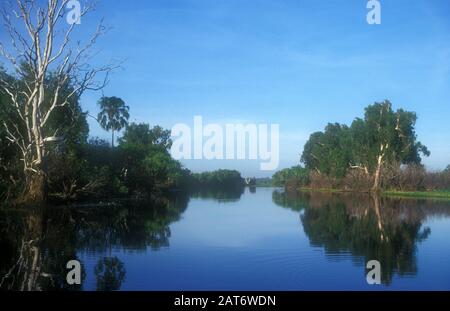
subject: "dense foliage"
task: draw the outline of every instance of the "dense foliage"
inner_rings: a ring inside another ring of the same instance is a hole
[[[168,246],[171,233],[170,224],[180,219],[188,204],[188,197],[180,195],[174,197],[161,197],[144,200],[117,200],[112,204],[99,205],[95,203],[96,209],[89,204],[75,208],[43,207],[33,206],[26,210],[12,209],[0,209],[0,244],[3,253],[0,259],[0,290],[82,290],[87,271],[82,263],[81,285],[69,285],[66,280],[67,271],[66,266],[67,262],[75,259],[80,261],[79,254],[85,252],[100,252],[110,257],[99,259],[94,269],[97,290],[117,290],[126,276],[126,268],[109,250],[122,248],[137,251],[143,251],[149,248],[156,250]]]
[[[394,111],[389,100],[368,106],[365,110],[364,118],[356,118],[350,126],[330,122],[323,131],[312,133],[305,145],[300,161],[306,166],[296,166],[276,172],[271,179],[274,186],[282,186],[288,189],[297,189],[303,187],[319,189],[337,189],[363,191],[370,191],[382,189],[387,190],[413,191],[436,190],[450,190],[450,165],[444,170],[440,172],[426,171],[422,163],[422,156],[429,156],[430,152],[417,138],[415,131],[416,114],[402,109]]]
[[[284,186],[292,188],[293,187],[298,187],[305,186],[309,184],[309,170],[301,166],[295,166],[293,167],[284,169],[279,171],[274,174],[272,178],[272,182],[274,186]]]
[[[216,188],[227,189],[231,189],[240,188],[244,186],[244,181],[239,172],[235,170],[228,170],[223,169],[211,172],[197,173],[192,175],[192,187],[197,188],[208,188],[212,189]]]
[[[118,140],[119,144],[116,148],[107,141],[93,137],[89,139],[89,127],[86,119],[87,113],[83,112],[78,97],[72,97],[68,103],[54,111],[49,120],[46,129],[56,139],[49,145],[47,169],[49,199],[55,200],[77,200],[132,195],[144,196],[174,190],[200,190],[205,191],[221,189],[228,190],[240,190],[232,196],[239,195],[244,184],[239,172],[224,170],[209,173],[193,174],[170,156],[170,150],[172,143],[170,131],[157,126],[151,127],[147,124],[128,123],[129,109],[121,99],[116,97],[102,97],[99,101],[100,108],[99,121],[104,128],[113,132],[124,128],[123,136]],[[24,180],[26,175],[21,159],[22,155],[16,144],[8,138],[3,125],[0,129],[0,196],[4,199],[20,198],[26,189]],[[0,121],[8,120],[13,121],[14,114],[10,110],[12,106],[7,95],[0,92]],[[69,82],[60,88],[59,92],[65,93],[72,92]],[[2,79],[15,80],[1,69]],[[46,85],[54,85],[51,74]],[[49,97],[44,105],[51,105]],[[19,85],[22,81],[16,81]]]
[[[364,118],[355,118],[350,127],[336,123],[327,125],[324,131],[313,133],[305,145],[301,160],[307,169],[313,171],[312,182],[317,181],[316,187],[332,187],[341,186],[352,188],[356,186],[367,189],[377,190],[388,185],[383,183],[383,171],[395,167],[399,169],[403,165],[421,165],[422,156],[429,156],[430,152],[417,138],[415,131],[415,125],[417,118],[416,114],[402,109],[394,111],[389,101],[369,105],[365,110]]]
[[[86,144],[89,130],[86,115],[82,110],[77,96],[72,96],[65,104],[57,107],[49,117],[43,130],[43,135],[48,137],[46,152],[48,153],[48,159],[45,164],[49,169],[47,174],[49,187],[57,185],[57,188],[63,188],[67,178],[72,178],[67,170],[74,170],[78,168],[82,149]],[[0,154],[1,179],[0,194],[8,198],[22,194],[25,190],[25,182],[30,168],[24,165],[24,160],[28,155],[22,151],[28,147],[25,146],[19,148],[16,140],[8,132],[5,122],[11,123],[22,136],[26,135],[26,129],[21,127],[21,123],[16,120],[17,114],[11,112],[13,106],[10,97],[0,90],[0,121],[1,125],[0,136],[0,143],[1,147]],[[63,95],[74,91],[70,81],[58,86],[55,76],[50,73],[46,78],[46,83],[49,96],[43,99],[43,107],[53,105],[50,94],[58,88],[58,92]],[[8,75],[5,71],[0,71],[1,76],[21,88],[25,88],[25,82]],[[57,174],[54,174],[56,168],[60,168]],[[23,71],[28,70],[24,67]]]
[[[129,108],[119,97],[102,97],[99,101],[100,108],[99,121],[104,128],[113,132],[124,128],[123,136],[119,139],[117,148],[111,148],[110,142],[96,138],[89,139],[89,127],[86,119],[87,113],[82,110],[78,96],[72,96],[66,105],[57,108],[48,121],[45,135],[55,138],[48,145],[48,190],[52,199],[66,200],[127,195],[144,195],[164,191],[179,190],[208,191],[214,193],[222,189],[228,193],[211,195],[227,198],[232,190],[231,198],[239,197],[246,183],[238,171],[226,170],[193,174],[172,158],[169,151],[172,145],[170,131],[157,126],[151,127],[147,124],[128,123]],[[312,133],[305,146],[300,160],[305,164],[281,170],[273,175],[272,185],[296,189],[300,187],[325,188],[340,188],[352,190],[388,189],[403,190],[448,190],[450,186],[450,165],[443,172],[426,172],[421,163],[421,157],[431,154],[417,139],[415,131],[416,114],[402,109],[393,110],[390,101],[369,105],[365,110],[364,118],[356,118],[350,126],[334,123],[327,124],[323,132]],[[0,195],[3,200],[20,197],[25,190],[26,170],[23,165],[21,149],[8,136],[5,127],[0,126]],[[15,115],[8,95],[0,91],[0,121],[14,122]],[[0,68],[1,80],[13,82],[25,88],[24,82],[9,75]],[[62,94],[73,92],[70,80],[58,89]],[[58,86],[50,73],[46,79],[49,91]],[[51,106],[51,97],[44,99],[44,105]],[[258,179],[251,179],[248,185],[253,186],[258,183]],[[265,180],[265,184],[269,184],[270,180]]]
[[[123,163],[122,163],[124,182],[129,192],[147,192],[155,188],[162,189],[177,188],[186,187],[190,172],[182,167],[180,163],[172,158],[169,151],[172,144],[170,137],[170,131],[157,126],[152,128],[147,124],[139,124],[131,123],[126,129],[123,136],[119,141],[119,146],[118,151],[121,155]]]

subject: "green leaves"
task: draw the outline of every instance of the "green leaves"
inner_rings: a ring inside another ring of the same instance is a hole
[[[309,169],[313,169],[330,176],[338,178],[344,177],[349,168],[362,169],[368,173],[373,173],[386,163],[414,164],[421,164],[421,155],[429,156],[430,152],[421,142],[417,141],[415,130],[415,125],[417,118],[416,114],[402,109],[394,111],[390,102],[386,100],[366,107],[363,119],[357,118],[353,121],[350,127],[336,123],[327,125],[324,131],[313,133],[305,145],[301,160]]]
[[[284,169],[277,172],[273,175],[272,180],[273,185],[278,186],[286,186],[288,182],[292,181],[293,180],[297,182],[302,186],[306,186],[309,182],[309,170],[300,166],[295,166],[293,167]]]
[[[98,116],[98,121],[103,128],[108,131],[112,130],[112,146],[114,146],[114,132],[119,131],[124,128],[128,125],[129,113],[129,107],[125,105],[124,101],[117,97],[103,97],[98,101],[101,110]]]
[[[348,167],[351,155],[351,150],[350,145],[351,141],[349,128],[345,125],[341,125],[337,123],[331,124],[330,122],[326,127],[324,132],[319,132],[313,133],[308,141],[305,145],[301,160],[305,164],[308,169],[315,169],[322,173],[338,177],[343,177]]]
[[[149,125],[144,123],[139,124],[131,123],[126,129],[125,133],[121,139],[119,139],[120,145],[124,148],[130,148],[133,146],[137,148],[156,148],[162,151],[168,151],[171,147],[172,143],[170,130],[164,130],[161,126],[156,126],[151,129]]]
[[[170,130],[166,130],[158,126],[151,128],[148,124],[142,123],[140,124],[132,123],[126,127],[124,135],[119,141],[119,149],[122,151],[124,159],[124,165],[127,171],[126,184],[130,191],[140,191],[147,192],[156,187],[162,188],[178,187],[187,174],[183,169],[180,163],[172,158],[169,151],[172,143]]]
[[[192,175],[193,179],[193,186],[199,188],[208,188],[212,189],[216,188],[223,189],[228,189],[239,188],[244,185],[244,181],[239,172],[235,170],[219,169],[219,170],[194,174]]]

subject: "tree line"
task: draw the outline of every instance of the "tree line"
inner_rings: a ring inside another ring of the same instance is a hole
[[[44,179],[45,187],[45,198],[61,200],[73,200],[99,198],[127,195],[135,195],[140,196],[176,190],[190,191],[198,188],[243,187],[244,183],[239,171],[222,170],[200,174],[194,174],[182,166],[180,162],[173,159],[170,154],[172,143],[170,131],[159,126],[152,127],[145,123],[129,123],[129,108],[121,98],[102,96],[98,102],[99,112],[96,119],[103,128],[112,133],[111,142],[94,137],[89,138],[88,113],[83,111],[78,98],[73,97],[67,105],[58,108],[51,116],[45,128],[44,135],[59,130],[58,139],[47,144],[45,156],[46,164]],[[27,177],[29,168],[17,140],[9,139],[7,126],[1,126],[0,131],[0,193],[5,199],[25,198],[34,202],[41,197],[29,196],[30,188]],[[19,135],[26,135],[26,129],[22,128],[16,113],[10,111],[15,106],[5,93],[0,91],[0,121],[17,125]],[[123,135],[118,140],[118,145],[114,146],[114,134],[123,129]],[[13,82],[14,77],[8,75],[5,70],[0,70],[0,75]],[[59,92],[70,92],[70,82]],[[51,104],[50,98],[43,101],[44,106]],[[48,78],[49,85],[54,85],[51,74]],[[22,81],[15,81],[17,85]]]
[[[67,0],[56,0],[40,3],[33,1],[17,0],[2,16],[6,32],[11,38],[9,46],[0,42],[0,57],[8,66],[0,68],[0,196],[4,199],[18,199],[25,202],[38,202],[47,201],[49,197],[64,199],[77,199],[81,197],[123,195],[138,195],[183,188],[203,182],[201,176],[194,175],[171,157],[169,151],[172,143],[169,131],[157,126],[151,127],[147,124],[128,123],[129,108],[120,97],[103,96],[98,103],[101,112],[95,117],[104,129],[111,132],[111,147],[106,141],[96,138],[89,138],[88,113],[81,108],[80,99],[85,92],[102,90],[108,84],[110,72],[119,67],[121,63],[113,62],[99,66],[92,65],[93,47],[107,29],[101,22],[86,42],[72,42],[75,24],[67,24],[64,17]],[[80,12],[84,16],[94,8],[87,4]],[[115,148],[115,135],[123,128],[124,132]],[[236,172],[231,172],[227,178],[238,179]],[[223,176],[223,171],[211,174]]]

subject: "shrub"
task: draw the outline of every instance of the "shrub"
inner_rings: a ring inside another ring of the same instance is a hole
[[[343,189],[347,190],[368,191],[370,190],[373,184],[373,180],[371,176],[370,176],[362,170],[356,169],[352,169],[348,171],[348,172],[345,176],[341,181],[341,185]]]
[[[322,189],[329,189],[336,188],[338,185],[336,178],[331,177],[316,171],[311,171],[309,175],[309,179],[310,183],[309,185],[311,188]]]

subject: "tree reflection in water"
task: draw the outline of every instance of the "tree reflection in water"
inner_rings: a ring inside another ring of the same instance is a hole
[[[212,199],[216,201],[224,203],[227,202],[235,202],[239,201],[245,190],[245,187],[237,187],[233,188],[224,188],[226,189],[218,188],[210,188],[200,189],[191,193],[191,198]]]
[[[96,277],[97,291],[110,291],[119,290],[126,275],[126,271],[123,262],[116,257],[105,257],[100,259],[94,269],[94,273]]]
[[[81,290],[82,286],[68,285],[66,281],[66,265],[68,261],[75,259],[80,252],[89,252],[104,253],[118,248],[135,250],[158,249],[169,245],[170,231],[170,224],[178,220],[187,207],[188,197],[179,195],[175,198],[160,198],[147,201],[128,201],[111,204],[79,207],[25,207],[19,210],[0,210],[0,247],[2,251],[0,255],[0,289],[25,290]],[[99,262],[96,267],[97,285],[100,290],[119,289],[125,275],[125,267],[118,259],[107,258]],[[82,268],[82,285],[85,278],[85,272]]]
[[[401,276],[411,274],[417,274],[416,253],[417,243],[427,239],[431,232],[428,227],[423,227],[422,223],[430,216],[441,215],[449,215],[449,203],[438,201],[390,198],[359,194],[343,194],[292,192],[274,191],[272,197],[275,204],[300,212],[300,218],[304,232],[308,237],[312,246],[324,248],[327,255],[341,254],[350,252],[355,263],[364,266],[367,261],[375,259],[381,263],[382,284],[390,284],[395,273]]]

